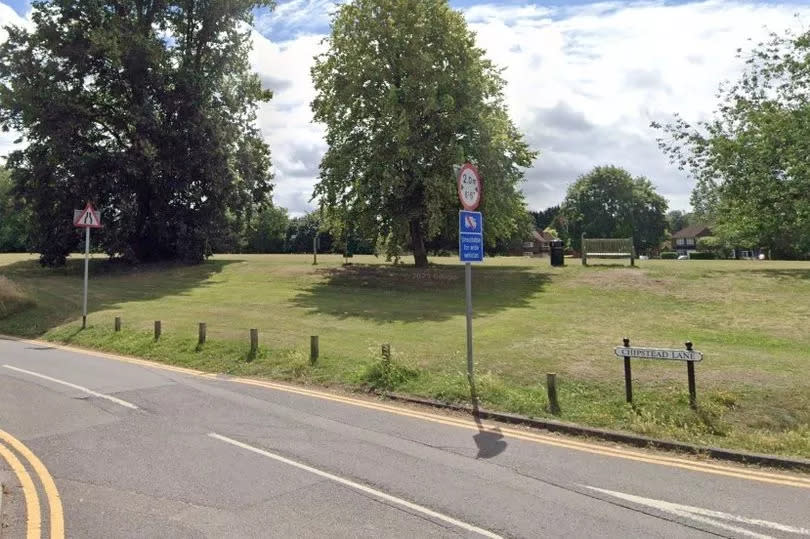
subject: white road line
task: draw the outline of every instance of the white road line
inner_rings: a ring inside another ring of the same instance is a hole
[[[249,445],[215,433],[209,433],[208,436],[252,452],[275,460],[306,471],[381,499],[407,508],[411,510],[448,523],[465,530],[493,539],[502,539],[500,535],[464,522],[413,503],[361,484],[312,467],[290,459]]]
[[[795,527],[775,522],[758,519],[753,519],[727,513],[638,496],[585,485],[581,485],[585,488],[638,504],[650,507],[682,517],[757,538],[766,538],[771,537],[753,531],[726,524],[715,519],[723,520],[776,531],[805,536],[810,536],[810,529]]]
[[[4,364],[3,367],[26,374],[79,390],[93,396],[107,400],[120,405],[124,407],[137,410],[138,408],[136,405],[115,397],[97,392],[85,387],[61,380],[45,375],[23,369],[6,364]]]

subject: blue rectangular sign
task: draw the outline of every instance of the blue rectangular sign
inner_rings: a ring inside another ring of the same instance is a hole
[[[481,212],[465,211],[459,211],[459,256],[461,262],[483,262],[483,220]]]

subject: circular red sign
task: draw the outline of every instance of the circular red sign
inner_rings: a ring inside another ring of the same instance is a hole
[[[458,192],[460,201],[465,210],[472,211],[476,209],[480,204],[482,191],[482,183],[480,175],[477,169],[471,163],[465,163],[460,169],[458,175]]]

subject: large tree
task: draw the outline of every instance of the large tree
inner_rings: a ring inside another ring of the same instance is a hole
[[[0,125],[20,132],[27,147],[8,156],[17,193],[27,201],[35,217],[31,239],[44,264],[62,264],[79,237],[70,222],[72,210],[91,200],[102,210],[105,227],[98,236],[107,253],[141,261],[178,258],[191,262],[202,261],[220,237],[246,225],[253,207],[268,204],[271,183],[269,150],[254,125],[256,103],[270,98],[248,66],[252,9],[268,0],[103,0],[88,2],[69,0],[33,1],[31,30],[7,26],[8,39],[0,48]]]
[[[26,251],[28,247],[31,217],[23,201],[13,196],[11,176],[8,170],[0,165],[0,252],[17,252]]]
[[[774,256],[799,257],[810,252],[810,109],[810,31],[799,36],[786,33],[773,35],[770,40],[744,53],[746,69],[737,82],[721,86],[717,111],[712,119],[692,125],[677,115],[668,124],[653,123],[664,133],[659,143],[671,160],[694,177],[696,184],[691,203],[701,219],[714,221],[713,231],[734,245],[770,248]]]
[[[657,248],[665,237],[667,224],[666,217],[667,201],[656,192],[651,182],[645,177],[634,177],[626,170],[613,166],[599,166],[576,180],[569,188],[560,211],[566,219],[573,247],[578,250],[581,245],[581,234],[594,238],[604,238],[633,237],[635,250],[640,251]]]
[[[482,210],[485,214],[487,243],[511,236],[527,213],[518,185],[523,179],[522,168],[530,165],[535,157],[509,118],[502,95],[504,83],[499,71],[478,47],[461,13],[450,8],[446,0],[358,0],[341,6],[334,17],[331,34],[327,39],[328,51],[318,56],[311,72],[317,94],[311,106],[316,120],[325,124],[328,149],[320,165],[320,179],[313,195],[319,198],[327,222],[350,222],[358,233],[384,241],[390,255],[410,245],[417,267],[428,264],[425,242],[456,226],[458,204],[453,167],[469,160],[478,167],[484,182]]]

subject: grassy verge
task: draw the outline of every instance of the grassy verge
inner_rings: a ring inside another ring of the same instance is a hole
[[[493,259],[474,270],[475,340],[479,395],[485,407],[537,417],[550,417],[544,388],[545,372],[557,372],[563,420],[689,442],[810,458],[810,334],[810,263],[691,261],[649,261],[634,269],[618,266],[549,268],[547,260]],[[0,320],[0,332],[37,337],[211,371],[357,389],[382,388],[454,402],[470,400],[465,373],[463,270],[447,259],[425,270],[387,265],[371,257],[356,257],[354,265],[343,268],[338,257],[323,256],[315,268],[307,256],[222,256],[196,267],[163,266],[128,269],[93,261],[90,292],[90,328],[78,331],[81,267],[78,261],[59,271],[39,270],[29,257],[0,257],[0,272],[12,278],[37,304]],[[626,334],[637,344],[678,347],[689,338],[707,357],[697,368],[699,410],[690,410],[683,363],[634,361],[634,406],[624,403],[622,365],[611,350]],[[258,327],[262,346],[256,358],[248,358],[248,328]],[[315,366],[309,364],[309,335],[321,338],[321,358]],[[197,348],[195,327],[200,320],[208,323],[208,344]],[[389,367],[380,361],[380,344],[391,343],[394,360]],[[161,341],[152,340],[151,325],[156,318],[164,322]],[[123,316],[124,332],[112,332],[113,316]]]
[[[27,296],[23,290],[12,281],[4,276],[0,275],[0,319],[8,317],[14,314],[25,310],[33,306],[34,302]]]

